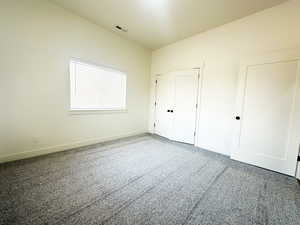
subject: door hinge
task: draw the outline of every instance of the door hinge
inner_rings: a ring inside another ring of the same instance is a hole
[[[154,127],[156,127],[156,123],[154,123]]]
[[[298,162],[300,162],[300,156],[298,156],[297,159]]]
[[[155,83],[157,84],[158,82],[156,79]]]
[[[157,106],[157,102],[156,101],[154,105]]]
[[[196,108],[198,108],[198,104],[196,104]]]
[[[194,131],[194,136],[196,136],[196,131]]]

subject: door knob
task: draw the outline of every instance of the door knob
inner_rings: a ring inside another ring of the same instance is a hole
[[[175,111],[171,110],[169,111],[172,113]]]
[[[167,110],[167,112],[170,112],[172,110]]]
[[[238,116],[236,116],[236,120],[240,120],[240,117]]]

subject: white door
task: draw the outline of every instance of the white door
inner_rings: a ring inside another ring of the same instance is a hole
[[[158,135],[163,136],[167,138],[170,138],[171,125],[171,120],[172,114],[170,114],[169,109],[173,107],[171,103],[172,97],[173,95],[171,83],[172,81],[169,76],[157,76],[156,97],[156,116],[155,127],[155,131]]]
[[[156,101],[156,112],[155,131],[158,135],[163,136],[172,140],[178,141],[186,143],[194,144],[196,125],[196,114],[197,108],[196,108],[198,92],[198,70],[190,70],[186,71],[179,71],[157,76]]]
[[[181,142],[187,143],[194,144],[195,140],[196,119],[197,103],[198,79],[198,74],[193,71],[186,71],[188,72],[174,74],[174,105],[173,109],[174,113],[172,130],[172,139]]]
[[[300,129],[299,125],[300,113],[299,107],[300,103],[299,94],[299,63],[298,59],[283,56],[275,59],[264,57],[260,60],[258,59],[244,65],[240,77],[240,84],[238,104],[238,108],[235,119],[236,123],[236,129],[231,157],[233,159],[293,176],[295,176],[296,166],[296,159],[298,154],[300,141],[299,136]]]

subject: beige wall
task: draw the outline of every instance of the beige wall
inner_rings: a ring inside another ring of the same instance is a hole
[[[76,146],[147,131],[148,121],[149,89],[149,78],[151,55],[150,51],[105,30],[47,1],[35,0],[1,0],[0,15],[0,101],[1,106],[0,129],[0,161],[30,156],[64,149]],[[97,114],[87,115],[72,115],[68,113],[69,97],[69,82],[68,65],[71,57],[79,58],[85,61],[112,66],[128,73],[128,113]]]
[[[239,60],[246,55],[300,46],[300,1],[296,0],[287,2],[283,4],[209,31],[178,42],[153,52],[152,61],[151,102],[149,126],[149,130],[152,131],[153,124],[154,80],[154,76],[166,71],[187,68],[197,67],[205,63],[203,76],[203,86],[201,99],[202,105],[201,104],[199,131],[197,135],[199,146],[210,150],[229,155],[232,138],[232,124],[234,117],[234,110],[239,64]]]
[[[152,131],[153,121],[154,75],[177,69],[198,67],[205,63],[203,76],[202,105],[200,113],[200,124],[198,136],[199,145],[204,148],[225,154],[230,154],[230,148],[239,61],[241,57],[250,54],[300,46],[300,1],[294,0],[234,22],[184,40],[155,51],[152,55],[151,101],[149,123],[147,115],[149,103],[149,72],[151,56],[148,50],[107,31],[47,1],[35,0],[1,0],[0,15],[0,161],[30,156],[59,150],[123,136],[144,132],[148,129]],[[79,58],[93,63],[108,65],[128,72],[128,113],[72,115],[68,112],[69,97],[68,64],[71,57]]]

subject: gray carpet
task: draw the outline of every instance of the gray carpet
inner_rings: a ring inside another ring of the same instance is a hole
[[[135,224],[155,224],[166,225],[170,224],[229,225],[295,225],[300,224],[300,187],[295,179],[277,173],[232,161],[227,157],[195,148],[189,145],[174,143],[155,136],[145,135],[86,147],[40,157],[0,165],[0,224],[11,225],[29,225],[46,224],[65,225],[114,224],[118,225]]]

